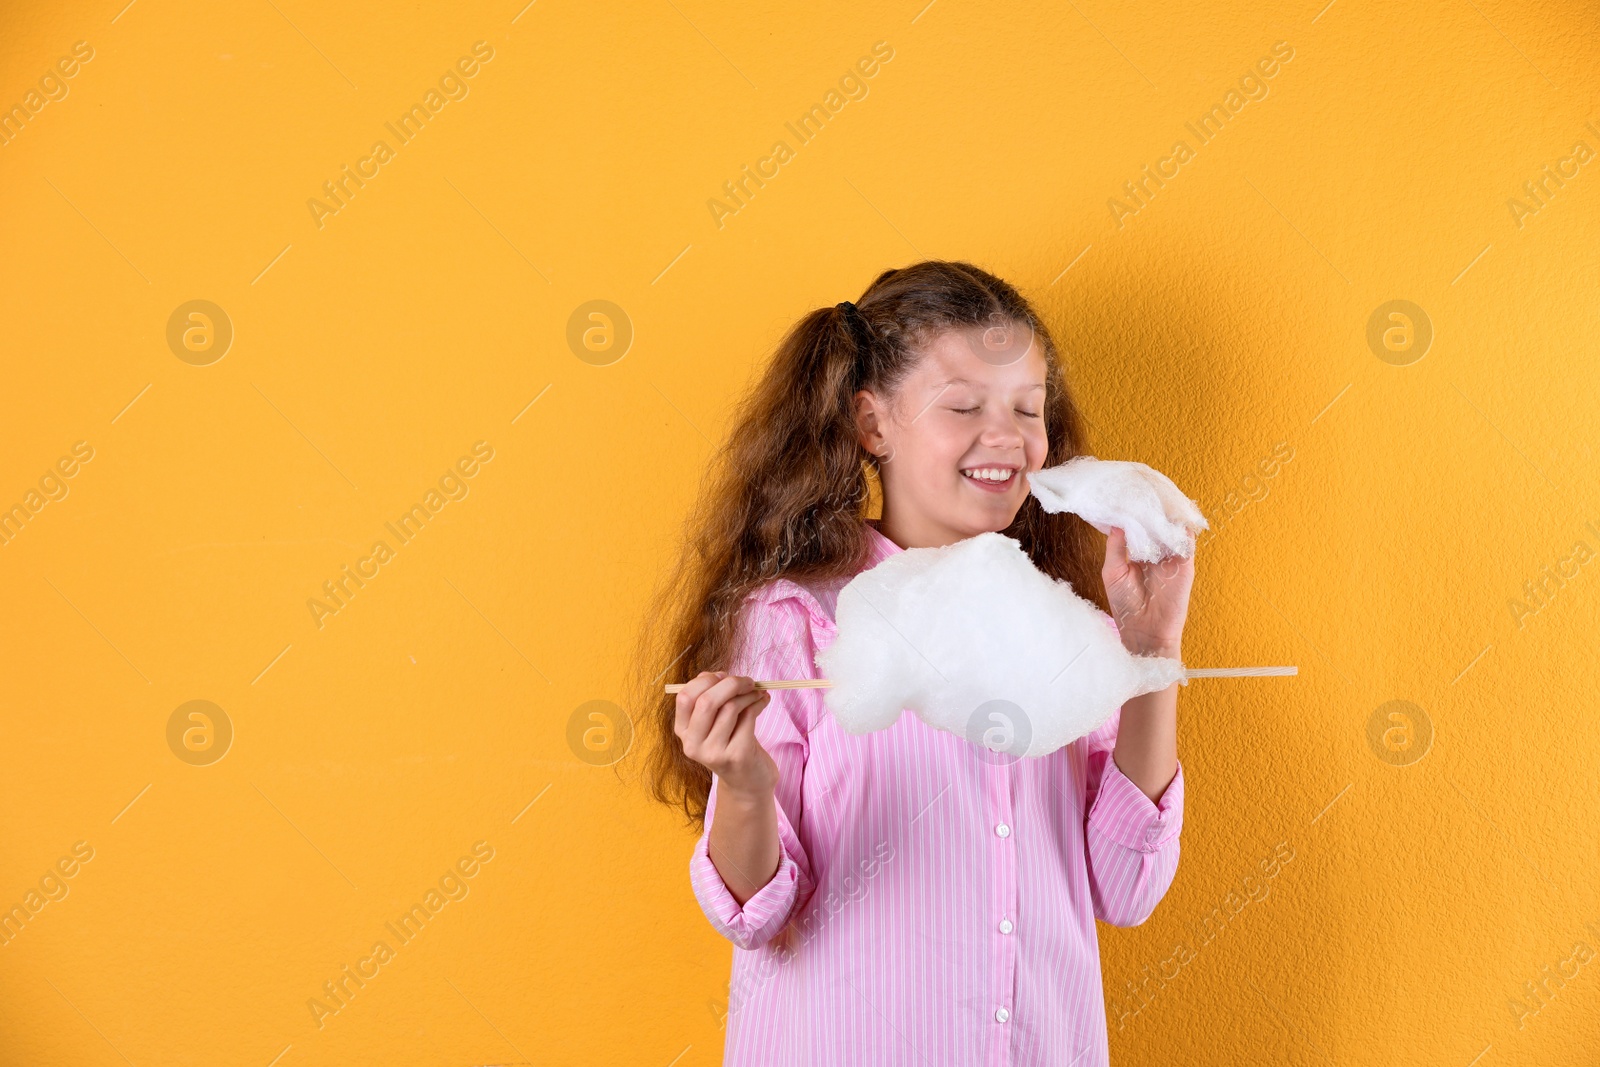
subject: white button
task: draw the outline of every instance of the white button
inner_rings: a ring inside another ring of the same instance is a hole
[[[1009,825],[1001,823],[996,826],[995,831],[1001,838],[1008,837],[1010,833]]]
[[[1009,1018],[1009,1012],[1003,1006],[995,1011],[995,1017],[998,1022],[1005,1023]]]
[[[1011,933],[1014,927],[1010,920],[1002,920],[999,925],[1000,932],[1007,934]]]

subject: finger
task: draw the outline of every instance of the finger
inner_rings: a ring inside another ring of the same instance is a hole
[[[772,691],[761,691],[761,699],[748,706],[741,715],[728,744],[729,750],[742,751],[746,746],[759,744],[755,736],[755,729],[757,718],[771,703]]]
[[[715,722],[705,738],[706,746],[718,752],[725,749],[741,720],[741,715],[747,708],[761,700],[764,691],[751,691],[737,696],[723,704],[717,714]]]
[[[730,674],[726,672],[720,672],[721,678],[706,691],[705,698],[713,709],[740,694],[754,690],[754,681],[749,677]]]
[[[726,737],[732,733],[733,725],[737,719],[737,709],[732,703],[725,703],[718,708],[701,743],[701,752],[710,758],[712,754],[722,755],[726,747]]]
[[[1184,560],[1181,564],[1175,567],[1171,576],[1166,580],[1164,592],[1172,604],[1187,604],[1194,583],[1194,570],[1192,560]]]
[[[700,695],[721,677],[721,672],[702,672],[690,680],[675,698],[675,730],[681,736],[690,726],[694,707]]]
[[[691,728],[699,738],[704,738],[714,722],[718,708],[737,693],[750,691],[754,684],[749,678],[717,672],[723,675],[701,694],[695,702],[691,716]]]
[[[1175,553],[1165,555],[1158,561],[1156,568],[1158,575],[1164,580],[1169,581],[1181,577],[1186,568],[1192,567],[1192,559]]]
[[[1156,590],[1171,589],[1175,592],[1186,589],[1193,576],[1193,560],[1173,554],[1162,558],[1152,569],[1153,575],[1150,584]]]
[[[1120,570],[1129,564],[1129,556],[1125,533],[1123,528],[1112,526],[1108,535],[1105,556],[1104,569]]]
[[[685,689],[689,697],[682,713],[682,728],[680,733],[686,742],[692,739],[698,741],[704,737],[713,717],[707,713],[708,707],[707,700],[709,692],[726,677],[726,672],[703,672],[691,683],[693,690]],[[717,703],[710,703],[709,710],[714,711]]]

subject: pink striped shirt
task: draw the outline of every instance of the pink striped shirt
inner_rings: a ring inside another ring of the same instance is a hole
[[[724,1064],[728,1067],[832,1067],[897,1064],[972,1067],[1103,1067],[1109,1060],[1096,919],[1121,927],[1142,924],[1168,889],[1178,864],[1183,792],[1182,764],[1157,805],[1111,759],[1121,712],[1094,733],[1042,758],[994,759],[983,746],[926,725],[909,710],[891,728],[866,735],[845,734],[814,690],[777,690],[757,719],[756,735],[781,770],[776,797],[781,860],[774,877],[741,907],[709,859],[708,840],[717,798],[714,778],[703,832],[689,864],[693,892],[713,926],[734,944]],[[730,672],[760,679],[819,677],[812,655],[836,637],[833,609],[842,581],[811,589],[779,577],[746,598],[741,639]],[[869,567],[902,549],[872,527]]]

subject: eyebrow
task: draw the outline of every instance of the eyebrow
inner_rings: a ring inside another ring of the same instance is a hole
[[[959,384],[966,385],[973,385],[980,384],[964,378],[958,377],[954,377],[943,381],[932,383],[935,388],[942,388],[946,386]],[[1028,391],[1047,388],[1045,382],[1038,382],[1028,387]]]

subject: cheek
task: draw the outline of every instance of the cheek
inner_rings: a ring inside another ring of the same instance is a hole
[[[1029,431],[1026,436],[1025,451],[1030,469],[1041,469],[1048,454],[1048,439],[1047,434],[1042,423]]]
[[[934,420],[935,412],[929,412],[903,441],[901,452],[912,460],[909,466],[914,467],[924,478],[958,477],[957,467],[969,444],[959,436]]]
[[[940,486],[952,483],[961,477],[957,468],[962,452],[945,447],[926,448],[918,453],[917,476],[922,483],[929,486]]]

